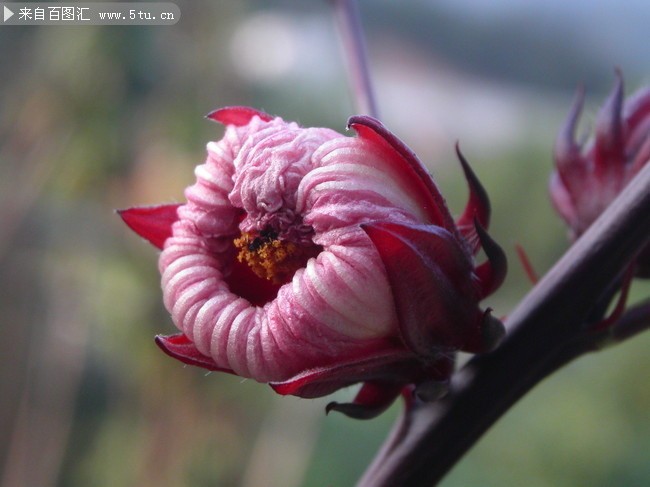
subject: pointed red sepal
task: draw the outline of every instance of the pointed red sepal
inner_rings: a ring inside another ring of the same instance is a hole
[[[432,178],[422,163],[408,146],[392,133],[380,121],[368,116],[353,116],[348,121],[348,128],[354,129],[360,137],[386,149],[391,156],[389,160],[394,164],[399,173],[406,176],[413,187],[413,193],[425,210],[430,219],[430,223],[444,227],[451,232],[455,232],[455,226],[444,199]]]
[[[126,224],[136,233],[147,240],[161,250],[166,239],[172,235],[172,224],[178,220],[177,210],[180,204],[171,204],[147,207],[137,207],[116,211]]]
[[[482,247],[488,259],[486,262],[477,267],[475,271],[479,281],[481,290],[480,299],[487,297],[499,288],[505,279],[508,265],[506,255],[502,248],[492,239],[484,228],[480,225],[478,221],[475,221],[475,228]]]
[[[197,350],[195,346],[183,333],[168,336],[158,335],[155,338],[155,342],[164,353],[186,364],[201,367],[213,371],[225,372],[234,374],[233,370],[217,366],[214,361]]]
[[[579,191],[578,185],[583,184],[587,169],[587,161],[581,153],[581,147],[575,140],[575,134],[577,125],[582,109],[584,102],[584,87],[580,84],[568,117],[556,138],[554,149],[554,157],[560,181],[570,192]]]
[[[473,269],[470,256],[454,236],[442,228],[432,225],[426,226],[404,225],[388,222],[372,222],[361,226],[373,242],[383,262],[393,294],[402,340],[411,351],[424,358],[429,358],[442,348],[461,349],[469,339],[469,335],[476,332],[479,290],[472,278]]]
[[[215,110],[206,115],[207,118],[225,125],[243,126],[248,124],[253,117],[257,116],[262,120],[267,122],[272,120],[273,117],[261,111],[249,107],[237,106],[230,106]]]
[[[355,419],[371,419],[376,417],[382,413],[391,406],[404,387],[404,384],[400,383],[373,381],[368,381],[363,384],[352,403],[345,403],[331,402],[326,405],[326,415],[331,411],[336,411]]]
[[[616,73],[616,82],[612,92],[600,111],[597,117],[594,153],[594,158],[595,170],[600,173],[608,173],[612,171],[619,173],[623,171],[623,167],[625,160],[625,138],[622,114],[624,91],[622,73],[617,68]]]
[[[576,94],[569,116],[560,130],[557,136],[554,149],[554,157],[560,169],[572,166],[576,158],[580,157],[580,147],[575,140],[575,134],[578,121],[584,102],[584,87],[580,85]]]
[[[305,398],[313,398],[320,397],[330,394],[339,389],[356,383],[374,380],[405,384],[422,377],[422,370],[420,365],[412,354],[405,350],[396,350],[367,353],[347,362],[307,370],[283,382],[271,382],[270,386],[278,393],[282,395],[293,395]]]
[[[386,374],[384,379],[366,381],[360,389],[352,403],[343,403],[331,402],[326,407],[326,413],[332,410],[339,412],[356,419],[371,419],[382,413],[393,403],[397,396],[402,395],[408,409],[412,404],[414,399],[424,402],[432,402],[444,396],[448,391],[451,375],[454,369],[455,354],[441,354],[428,363],[421,362],[416,368],[414,361],[409,365],[410,371],[403,377],[394,374]]]
[[[458,142],[455,148],[467,181],[470,193],[468,202],[462,215],[456,223],[461,234],[469,243],[473,253],[477,252],[480,246],[479,240],[475,230],[474,220],[476,219],[484,228],[488,228],[491,214],[491,207],[489,198],[487,193],[460,150]]]

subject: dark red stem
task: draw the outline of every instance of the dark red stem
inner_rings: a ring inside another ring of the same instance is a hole
[[[390,441],[383,448],[359,483],[359,487],[386,487],[398,485],[421,487],[435,485],[498,419],[536,384],[556,370],[577,357],[599,348],[608,340],[623,340],[650,327],[648,304],[644,304],[626,314],[610,330],[596,330],[592,328],[606,310],[602,303],[611,298],[611,283],[620,277],[623,271],[650,238],[650,164],[648,164],[591,227],[568,251],[520,303],[507,319],[508,337],[496,351],[474,358],[454,376],[450,393],[443,399],[431,404],[415,404],[408,408]]]

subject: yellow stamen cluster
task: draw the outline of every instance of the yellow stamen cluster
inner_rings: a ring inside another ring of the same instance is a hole
[[[239,262],[245,262],[257,276],[270,280],[276,284],[282,284],[290,281],[295,271],[303,267],[309,258],[317,256],[322,248],[316,245],[300,245],[290,241],[285,241],[265,236],[263,237],[247,232],[234,240],[234,245],[239,249],[238,258]]]

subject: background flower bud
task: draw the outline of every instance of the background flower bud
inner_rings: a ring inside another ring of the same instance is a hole
[[[584,98],[583,90],[579,91],[570,114],[556,141],[555,150],[556,168],[550,180],[550,194],[555,207],[568,225],[573,239],[579,237],[598,217],[650,159],[650,87],[646,87],[625,101],[622,74],[617,70],[615,86],[610,96],[599,111],[593,139],[583,147],[575,141],[575,133]],[[650,248],[646,248],[638,258],[637,276],[650,277]]]

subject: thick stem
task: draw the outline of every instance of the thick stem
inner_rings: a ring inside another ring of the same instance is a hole
[[[358,485],[362,487],[385,487],[397,485],[430,486],[438,482],[495,422],[532,387],[563,365],[594,348],[604,331],[595,332],[589,328],[594,306],[603,296],[603,292],[650,239],[650,165],[646,165],[610,207],[569,250],[509,315],[507,322],[509,335],[501,347],[492,353],[476,357],[454,376],[450,394],[436,403],[416,406],[410,409],[410,421],[404,422],[409,431],[402,432],[402,443],[384,451],[384,457],[375,460]]]
[[[346,61],[356,109],[358,115],[369,115],[379,119],[377,106],[368,65],[368,58],[358,7],[355,0],[333,0],[335,9],[337,23],[341,37],[344,56]]]

